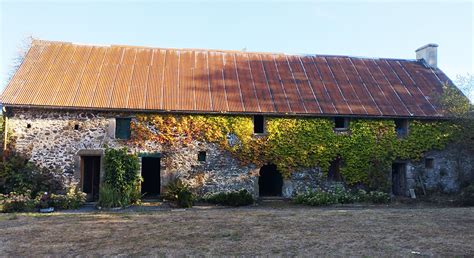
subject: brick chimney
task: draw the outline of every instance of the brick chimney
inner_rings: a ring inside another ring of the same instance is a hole
[[[438,45],[436,44],[430,43],[419,48],[415,51],[416,53],[416,59],[419,60],[424,59],[424,62],[429,66],[433,68],[437,68],[437,51]]]

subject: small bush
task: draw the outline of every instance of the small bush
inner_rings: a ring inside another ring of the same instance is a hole
[[[253,204],[254,202],[253,196],[245,189],[243,189],[239,191],[227,192],[223,192],[212,194],[203,198],[205,202],[229,206],[244,206]]]
[[[128,205],[129,201],[128,196],[125,196],[117,189],[116,188],[104,183],[100,188],[98,206],[104,208],[111,208],[120,207]]]
[[[37,203],[34,199],[31,199],[29,193],[25,194],[21,194],[13,192],[7,195],[2,195],[2,212],[8,213],[15,212],[30,212],[34,210],[35,210]]]
[[[367,192],[363,190],[360,190],[356,192],[352,192],[344,190],[341,188],[337,188],[332,191],[325,191],[309,192],[302,194],[296,196],[293,201],[296,203],[309,205],[314,206],[324,206],[334,204],[343,204],[361,202],[375,203],[377,204],[386,203],[390,202],[390,196],[386,193],[377,191]]]
[[[144,195],[142,194],[140,190],[139,185],[138,185],[131,189],[129,195],[131,205],[132,204],[141,204],[141,199]]]
[[[65,195],[61,194],[51,194],[49,197],[49,202],[48,200],[49,207],[53,207],[57,210],[73,209],[77,209],[83,205],[85,205],[84,204],[86,200],[86,194],[81,191],[76,187],[75,186],[70,188],[69,188],[67,193]]]
[[[389,194],[388,194],[384,192],[376,191],[372,191],[367,194],[367,199],[368,201],[376,204],[380,204],[389,203],[391,199]]]
[[[176,201],[178,197],[178,194],[181,190],[186,189],[188,188],[186,184],[180,179],[177,177],[172,179],[168,182],[168,183],[164,188],[164,195],[165,199],[173,201]]]
[[[470,185],[466,187],[462,190],[460,195],[459,197],[459,201],[460,205],[465,206],[474,206],[474,184],[470,184]]]
[[[69,188],[66,194],[66,196],[68,203],[68,209],[77,209],[85,204],[86,200],[86,194],[80,190],[77,186],[73,186]]]
[[[320,191],[321,192],[310,192],[296,196],[295,200],[293,201],[300,204],[304,204],[314,206],[322,206],[334,204],[338,203],[336,198],[332,193]]]
[[[180,179],[176,177],[176,178],[172,179],[164,188],[164,195],[165,199],[175,202],[179,207],[187,208],[192,207],[192,206],[194,202],[194,196],[190,190],[188,185],[186,184]]]
[[[190,208],[193,206],[194,198],[193,194],[187,189],[183,189],[179,192],[178,193],[177,200],[176,200],[179,207],[186,208]]]
[[[86,194],[81,191],[74,185],[68,189],[67,194],[50,194],[46,192],[39,195],[35,198],[38,208],[47,208],[52,207],[56,210],[73,209],[77,209],[85,203],[86,199]]]
[[[54,207],[56,211],[57,210],[64,210],[69,208],[69,203],[68,199],[66,195],[61,195],[51,194],[49,201],[49,207]],[[44,208],[48,208],[46,207],[41,207]]]

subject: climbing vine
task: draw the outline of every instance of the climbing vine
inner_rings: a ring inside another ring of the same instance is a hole
[[[332,119],[326,118],[290,118],[270,117],[266,118],[266,135],[253,135],[253,124],[251,116],[199,115],[139,115],[132,124],[132,133],[131,144],[142,145],[147,141],[156,141],[162,144],[172,146],[186,145],[194,140],[215,143],[232,154],[244,164],[254,164],[258,166],[268,163],[274,163],[283,175],[288,177],[293,170],[318,166],[327,172],[332,160],[340,156],[344,162],[340,172],[348,184],[365,183],[370,183],[374,170],[387,170],[395,159],[419,159],[428,150],[443,148],[449,140],[455,136],[459,128],[447,121],[410,121],[409,136],[401,139],[397,138],[394,121],[388,120],[362,119],[351,120],[350,130],[346,132],[334,132],[333,128],[334,124]]]

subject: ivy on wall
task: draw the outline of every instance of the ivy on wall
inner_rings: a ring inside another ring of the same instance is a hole
[[[287,178],[294,170],[318,166],[326,173],[332,160],[338,157],[342,157],[343,163],[341,173],[348,184],[354,184],[359,183],[370,184],[374,173],[383,174],[389,169],[392,162],[397,159],[411,159],[416,160],[422,157],[424,152],[434,149],[442,149],[451,138],[455,136],[459,128],[446,121],[410,121],[409,136],[401,139],[397,138],[395,130],[395,123],[391,120],[359,119],[351,120],[349,132],[333,132],[334,123],[332,119],[326,118],[292,118],[270,117],[266,119],[266,135],[253,135],[253,120],[251,116],[198,115],[139,115],[132,123],[132,133],[131,144],[142,145],[147,141],[156,141],[169,146],[178,146],[195,140],[215,143],[229,152],[244,164],[253,164],[260,166],[269,163],[274,163],[282,174]]]

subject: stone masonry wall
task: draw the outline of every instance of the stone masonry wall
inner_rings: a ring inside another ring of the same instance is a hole
[[[472,182],[474,179],[474,159],[471,154],[457,148],[453,145],[449,145],[443,150],[435,150],[425,153],[424,158],[417,162],[411,162],[408,164],[407,181],[408,188],[412,188],[417,190],[418,194],[422,193],[421,184],[422,182],[426,191],[439,192],[450,193],[459,191],[461,185],[465,182]],[[433,159],[433,168],[427,168],[425,162],[426,157],[427,158]]]
[[[303,193],[317,191],[334,189],[336,187],[344,187],[344,184],[341,182],[331,181],[330,182],[318,166],[314,168],[308,168],[299,170],[292,173],[290,178],[284,181],[282,195],[287,198],[289,198],[299,193]]]
[[[80,155],[103,155],[103,151],[106,146],[117,148],[126,146],[132,153],[161,153],[161,187],[177,174],[190,184],[198,194],[245,189],[258,196],[258,180],[259,168],[252,166],[243,166],[227,152],[215,144],[194,141],[184,146],[172,147],[164,146],[155,142],[144,142],[143,147],[129,146],[126,141],[115,139],[115,117],[134,117],[129,113],[107,112],[66,111],[16,108],[9,110],[8,130],[12,133],[12,143],[17,151],[27,156],[30,160],[43,167],[58,171],[70,179],[80,179]],[[451,192],[459,190],[460,180],[462,176],[474,174],[474,161],[470,156],[452,148],[446,150],[429,152],[424,156],[434,158],[434,168],[426,169],[423,162],[407,162],[407,189],[411,188],[415,189],[420,187],[420,179],[428,190],[437,189],[444,192]],[[290,197],[296,194],[312,190],[325,189],[333,184],[327,181],[320,169],[316,167],[293,172],[289,179],[285,179],[282,191],[284,197]],[[207,155],[206,161],[198,161],[197,156],[199,151],[206,151]]]
[[[253,166],[241,166],[237,160],[214,144],[194,141],[184,146],[170,148],[154,142],[146,142],[142,148],[128,146],[126,141],[115,139],[115,117],[130,117],[130,114],[102,112],[57,111],[22,109],[13,109],[9,118],[8,125],[13,136],[12,141],[16,151],[25,155],[38,165],[60,172],[78,180],[80,176],[80,155],[103,155],[103,151],[106,146],[117,148],[126,147],[133,153],[161,153],[161,182],[162,188],[171,178],[178,175],[190,184],[199,195],[208,192],[215,192],[245,189],[257,196],[258,192],[258,169]],[[206,151],[206,161],[198,161],[197,156],[199,151]]]
[[[41,166],[57,171],[77,180],[80,176],[80,155],[103,155],[103,151],[106,146],[117,148],[126,147],[133,153],[161,153],[161,182],[162,188],[172,178],[178,175],[191,185],[198,194],[246,189],[258,197],[258,179],[259,169],[254,166],[243,166],[228,153],[215,144],[193,141],[185,146],[173,147],[164,146],[155,142],[145,142],[142,147],[128,146],[126,141],[115,139],[115,117],[133,117],[130,113],[73,111],[63,111],[32,109],[16,109],[11,110],[8,124],[13,136],[12,140],[16,150],[30,158],[30,160]],[[283,195],[288,198],[297,193],[316,189],[323,182],[321,171],[317,168],[303,170],[293,174],[291,178],[285,181]],[[198,161],[197,157],[198,151],[206,151],[206,161]]]

